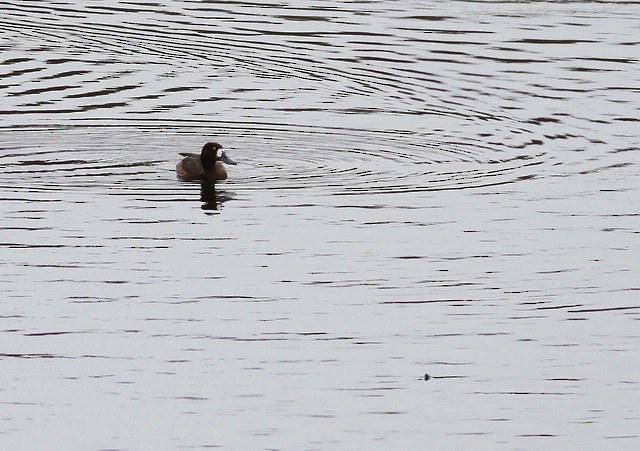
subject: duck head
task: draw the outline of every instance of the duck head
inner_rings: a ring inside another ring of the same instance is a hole
[[[214,142],[207,142],[203,147],[201,153],[201,160],[204,170],[210,170],[214,168],[217,161],[232,165],[237,165],[237,163],[230,158],[224,151],[220,151],[224,147],[218,143]]]
[[[222,145],[218,143],[214,142],[207,142],[203,147],[201,153],[201,163],[206,172],[208,170],[213,170],[215,164],[218,159],[218,150],[222,149]]]

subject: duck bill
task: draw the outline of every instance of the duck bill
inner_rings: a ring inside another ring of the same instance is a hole
[[[219,159],[223,162],[230,165],[237,165],[237,163],[231,159],[225,154],[227,153],[223,153]]]

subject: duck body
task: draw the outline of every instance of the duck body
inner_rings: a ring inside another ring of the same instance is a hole
[[[184,157],[176,166],[177,175],[184,180],[206,180],[210,181],[223,180],[227,180],[227,172],[223,163],[234,165],[237,164],[227,156],[225,152],[219,152],[222,148],[221,144],[211,142],[204,145],[200,154],[192,153],[179,153]]]

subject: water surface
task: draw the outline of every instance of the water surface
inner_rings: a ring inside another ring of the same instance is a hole
[[[12,449],[171,449],[217,447],[235,449],[416,449],[420,448],[553,449],[635,449],[639,443],[638,214],[639,3],[635,2],[344,2],[55,2],[13,1],[0,6],[0,199],[1,337],[0,438]],[[177,152],[196,152],[209,140],[219,141],[239,164],[229,168],[229,179],[212,187],[176,179]]]

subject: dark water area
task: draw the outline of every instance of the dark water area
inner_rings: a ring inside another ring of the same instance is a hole
[[[640,2],[404,2],[388,1],[262,2],[174,1],[154,2],[6,2],[0,5],[0,314],[0,443],[8,449],[439,449],[637,449],[640,444],[640,270],[640,181]],[[218,141],[239,165],[227,167],[229,178],[213,186],[176,178],[177,152],[198,152],[206,141]]]

